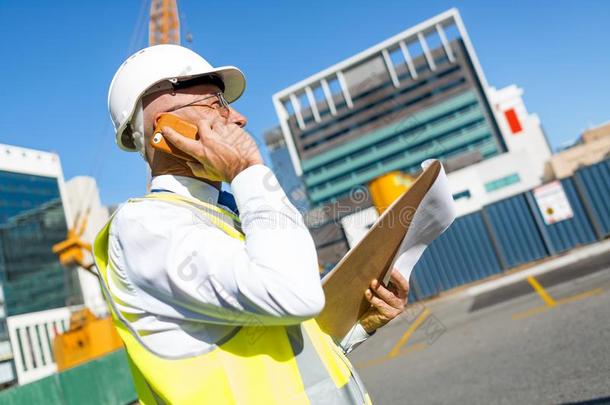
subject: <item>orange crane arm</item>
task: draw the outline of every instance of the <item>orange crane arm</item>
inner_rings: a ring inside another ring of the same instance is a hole
[[[180,44],[180,24],[176,0],[152,0],[150,11],[149,36],[149,45],[168,44]]]

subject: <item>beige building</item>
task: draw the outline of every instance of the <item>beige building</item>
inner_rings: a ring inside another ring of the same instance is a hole
[[[547,180],[566,178],[570,176],[580,167],[594,164],[603,160],[610,155],[610,122],[598,126],[587,130],[582,134],[580,143],[553,156],[549,161],[546,170],[546,174]]]

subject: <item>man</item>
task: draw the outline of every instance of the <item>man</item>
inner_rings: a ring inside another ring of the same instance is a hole
[[[407,282],[395,271],[388,289],[374,280],[365,294],[371,303],[371,309],[338,345],[322,332],[313,319],[325,306],[314,245],[300,214],[288,201],[271,171],[262,164],[261,156],[251,136],[244,129],[247,119],[229,106],[244,90],[245,78],[235,67],[214,68],[196,53],[176,45],[161,45],[147,48],[133,55],[118,69],[109,89],[109,108],[120,148],[141,153],[151,168],[151,195],[122,204],[96,240],[95,255],[105,296],[110,303],[114,321],[125,344],[141,403],[214,404],[370,404],[367,392],[344,354],[403,311],[408,289]],[[165,112],[197,125],[199,140],[188,139],[167,126],[161,129],[166,140],[192,157],[190,162],[151,147],[156,119]],[[230,184],[236,200],[220,191],[222,181]]]

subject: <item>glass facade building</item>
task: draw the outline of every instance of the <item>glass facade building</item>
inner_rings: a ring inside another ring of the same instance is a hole
[[[345,199],[354,188],[367,185],[371,180],[393,170],[416,174],[423,160],[434,158],[455,163],[462,161],[470,163],[495,156],[507,150],[485,92],[486,85],[466,33],[456,10],[450,10],[274,95],[274,101],[283,133],[296,171],[301,177],[313,206]]]
[[[300,212],[304,212],[308,210],[310,205],[303,182],[297,175],[290,159],[289,152],[282,134],[280,128],[276,127],[264,133],[265,142],[270,157],[274,172],[280,184],[291,202]]]
[[[83,303],[76,272],[69,273],[60,264],[57,257],[52,251],[52,246],[64,239],[67,231],[66,221],[57,178],[6,171],[0,171],[0,278],[4,294],[4,306],[5,316],[21,314]]]

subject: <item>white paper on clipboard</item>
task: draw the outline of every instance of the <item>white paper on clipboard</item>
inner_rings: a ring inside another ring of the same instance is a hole
[[[408,281],[415,266],[427,247],[453,223],[456,214],[455,205],[444,168],[440,172],[430,189],[421,202],[414,215],[408,231],[396,254],[391,268],[396,268]],[[427,160],[422,163],[422,169],[426,168],[435,160]],[[383,283],[387,285],[391,275],[390,270],[384,278]]]

